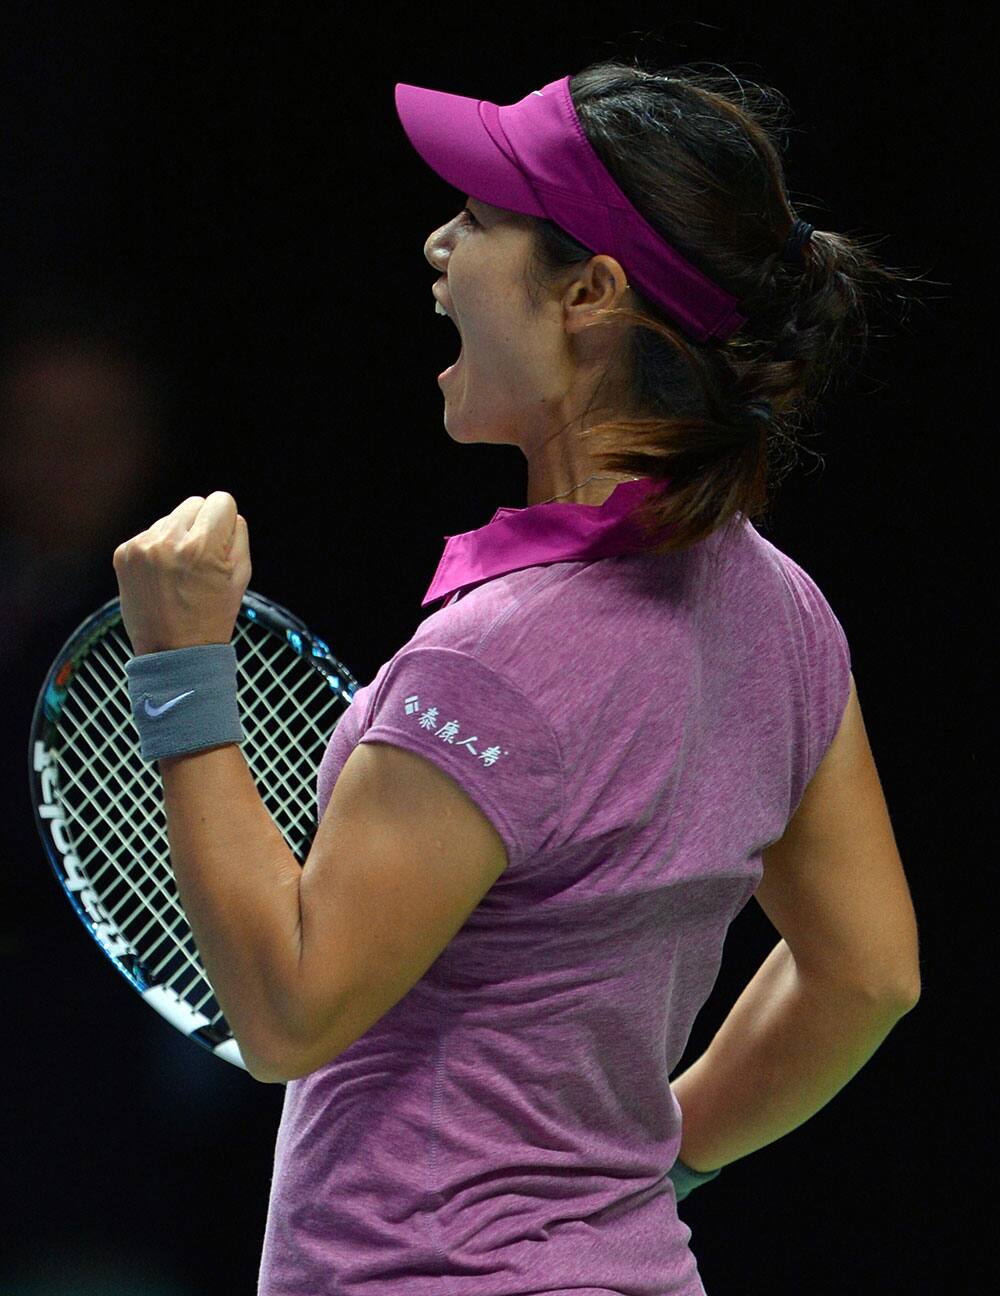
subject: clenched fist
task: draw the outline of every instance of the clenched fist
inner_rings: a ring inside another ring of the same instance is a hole
[[[115,550],[113,564],[118,580],[124,627],[136,655],[206,644],[230,642],[251,571],[248,529],[232,495],[217,490],[206,497],[192,496]]]

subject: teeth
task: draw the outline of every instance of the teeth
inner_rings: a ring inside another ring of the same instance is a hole
[[[447,316],[448,312],[444,308],[440,302],[436,300],[435,303],[435,310],[437,314]]]

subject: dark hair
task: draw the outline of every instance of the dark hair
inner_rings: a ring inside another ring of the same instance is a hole
[[[815,229],[798,265],[784,262],[781,254],[794,221],[782,163],[789,109],[778,91],[683,65],[661,73],[616,60],[593,64],[570,79],[571,95],[584,131],[603,164],[645,219],[677,250],[734,297],[749,321],[725,342],[696,343],[634,287],[639,312],[621,307],[601,314],[630,321],[621,349],[631,406],[624,414],[581,433],[595,444],[595,460],[603,470],[671,480],[666,491],[653,491],[635,515],[651,551],[661,554],[686,548],[740,516],[760,520],[770,503],[771,489],[796,462],[797,435],[821,397],[843,381],[868,349],[870,306],[886,289],[898,304],[908,300],[897,288],[911,279],[874,259],[865,240]],[[595,255],[554,223],[534,219],[535,240],[526,285],[534,305],[575,266]],[[772,404],[771,418],[750,417],[748,403],[765,397]]]

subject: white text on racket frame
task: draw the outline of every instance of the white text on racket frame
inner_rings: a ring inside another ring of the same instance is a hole
[[[32,765],[40,777],[43,803],[38,806],[39,817],[48,822],[50,840],[59,853],[65,873],[65,887],[75,894],[92,921],[92,929],[97,940],[112,957],[121,957],[135,951],[106,913],[96,892],[91,885],[69,840],[67,826],[59,800],[58,767],[55,752],[46,749],[43,742],[35,740]]]

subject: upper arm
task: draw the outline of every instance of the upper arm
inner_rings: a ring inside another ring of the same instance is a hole
[[[762,909],[789,946],[801,972],[907,999],[919,996],[920,977],[916,918],[879,778],[866,733],[852,673],[849,698],[839,730],[805,792],[781,839],[763,851],[764,873],[755,895]]]
[[[428,970],[508,864],[506,848],[495,827],[463,789],[432,761],[389,743],[357,743],[340,773],[303,870],[300,886],[301,946],[298,983],[287,1037],[274,1045],[273,1069],[285,1080],[306,1074],[336,1057],[392,1008]]]

